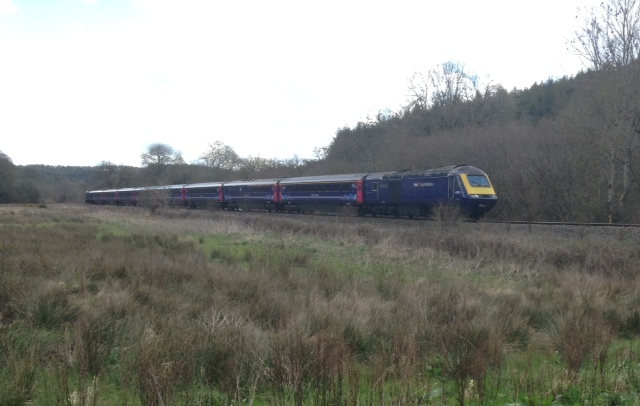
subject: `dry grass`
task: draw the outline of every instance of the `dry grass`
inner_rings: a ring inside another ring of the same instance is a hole
[[[630,405],[637,400],[640,291],[636,269],[638,253],[624,238],[604,239],[542,234],[457,221],[391,222],[335,217],[289,216],[180,210],[70,206],[28,207],[0,206],[0,404],[145,404],[346,404],[515,403],[548,404],[563,398],[598,404],[620,392]]]

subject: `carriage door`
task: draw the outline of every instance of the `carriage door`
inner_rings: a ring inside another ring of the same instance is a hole
[[[399,179],[389,180],[389,192],[390,202],[396,203],[401,201],[402,196],[401,193],[401,180]]]
[[[448,197],[449,199],[453,199],[455,195],[455,187],[456,185],[454,176],[449,176],[448,179]]]

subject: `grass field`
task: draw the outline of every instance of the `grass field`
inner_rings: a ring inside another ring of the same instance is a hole
[[[638,241],[624,232],[603,236],[586,232],[566,234],[487,224],[444,221],[374,221],[358,218],[294,216],[240,213],[56,205],[44,207],[0,206],[0,405],[431,405],[548,405],[557,404],[632,405],[640,403],[640,290]]]

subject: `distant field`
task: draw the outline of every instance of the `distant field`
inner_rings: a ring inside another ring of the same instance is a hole
[[[426,221],[186,210],[49,205],[45,206],[0,206],[0,404],[125,405],[213,405],[226,404],[289,405],[564,404],[631,405],[640,403],[640,254],[636,229],[604,230],[562,228],[548,229],[450,221]]]

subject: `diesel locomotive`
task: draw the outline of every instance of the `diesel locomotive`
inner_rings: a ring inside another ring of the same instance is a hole
[[[412,170],[389,172],[369,172],[349,174],[232,181],[87,191],[84,196],[86,204],[133,205],[145,206],[154,204],[209,209],[242,210],[257,210],[305,213],[342,211],[349,209],[360,215],[408,217],[420,216],[425,217],[430,215],[436,206],[455,206],[470,218],[480,218],[496,205],[497,195],[486,173],[475,167],[467,165],[454,165],[425,170]]]

